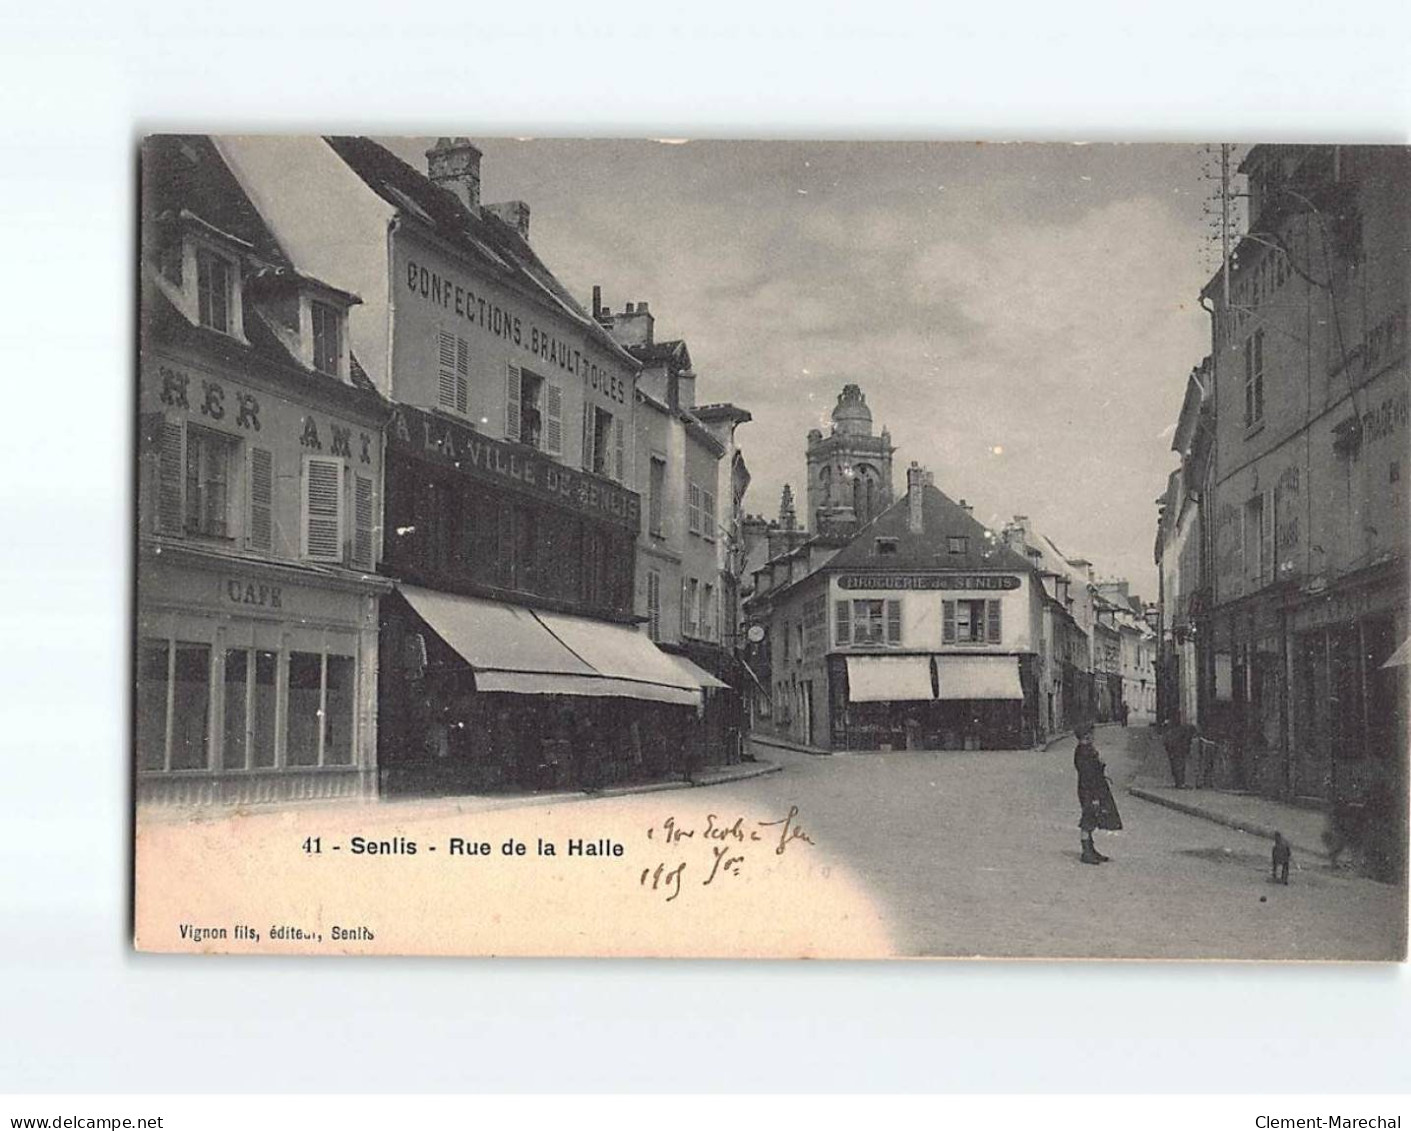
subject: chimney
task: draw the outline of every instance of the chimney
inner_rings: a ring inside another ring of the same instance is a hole
[[[923,489],[926,479],[926,472],[913,460],[907,470],[908,531],[912,534],[921,534],[924,528],[923,505]]]
[[[477,212],[480,206],[480,179],[481,151],[465,137],[448,138],[440,137],[433,148],[426,151],[428,175],[432,182],[452,193],[470,211]]]
[[[958,502],[959,507],[968,515],[973,515],[973,505],[969,504],[966,500],[962,498]]]
[[[603,310],[601,300],[601,285],[594,284],[592,290],[592,310],[593,318],[600,321],[603,314]]]
[[[516,230],[524,241],[528,243],[530,211],[529,206],[523,201],[516,200],[483,205],[483,210],[492,214]]]
[[[613,337],[624,346],[651,346],[654,342],[654,319],[646,302],[626,303],[623,312],[613,319]],[[603,313],[608,313],[605,307]]]

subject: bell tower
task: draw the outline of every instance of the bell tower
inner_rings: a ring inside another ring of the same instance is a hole
[[[827,437],[817,428],[808,433],[806,453],[807,473],[807,522],[815,534],[848,534],[875,518],[893,502],[892,473],[893,448],[889,431],[884,427],[879,437],[873,435],[873,415],[858,384],[846,384],[832,412],[832,427]]]

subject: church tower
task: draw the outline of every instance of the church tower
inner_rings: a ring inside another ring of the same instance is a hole
[[[848,534],[875,518],[893,502],[892,459],[894,450],[889,432],[884,428],[879,436],[873,436],[873,419],[864,395],[857,384],[846,384],[832,412],[832,428],[826,437],[817,428],[808,433],[806,454],[807,470],[807,521],[814,533]]]

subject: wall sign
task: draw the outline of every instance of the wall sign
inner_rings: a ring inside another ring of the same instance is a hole
[[[1016,575],[982,574],[853,574],[840,576],[837,581],[840,588],[850,590],[1013,590],[1020,588],[1020,578]]]
[[[282,591],[280,586],[244,581],[237,578],[228,578],[223,585],[224,597],[229,604],[264,607],[275,609],[282,608]]]
[[[465,477],[494,483],[601,520],[612,522],[636,533],[639,527],[640,496],[604,478],[561,465],[533,449],[492,439],[454,422],[415,408],[400,406],[392,413],[387,440],[391,451],[430,459],[454,468]]]

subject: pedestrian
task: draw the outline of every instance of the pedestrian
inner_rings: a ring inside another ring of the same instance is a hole
[[[1076,730],[1078,742],[1075,750],[1074,763],[1078,777],[1077,792],[1080,809],[1080,827],[1082,848],[1081,863],[1098,865],[1110,859],[1096,850],[1093,841],[1093,831],[1098,828],[1115,831],[1123,827],[1105,772],[1105,768],[1092,741],[1093,729],[1091,723],[1083,723]]]

